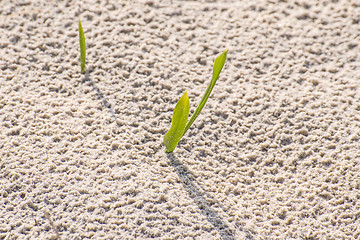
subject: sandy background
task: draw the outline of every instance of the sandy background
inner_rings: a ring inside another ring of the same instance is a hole
[[[310,239],[359,239],[360,232],[360,3],[356,1],[218,1],[201,2],[181,1],[5,1],[0,3],[0,239]],[[165,154],[162,139],[170,125],[173,108],[184,91],[188,90],[192,113],[210,81],[213,60],[224,48],[229,48],[228,59],[211,96],[202,113],[172,154]],[[79,15],[82,20],[88,51],[87,76],[80,74],[77,23]]]

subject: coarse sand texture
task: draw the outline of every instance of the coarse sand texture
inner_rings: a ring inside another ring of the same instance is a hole
[[[155,0],[23,1],[1,0],[0,5],[0,239],[206,239],[236,240],[241,239],[360,239],[360,2],[356,0],[299,0],[197,1]],[[203,110],[172,153],[166,153],[163,138],[170,127],[173,109],[186,90],[190,101],[190,116],[194,111],[211,79],[214,59],[228,48],[226,63]],[[80,17],[86,40],[86,72],[81,74],[78,23]]]

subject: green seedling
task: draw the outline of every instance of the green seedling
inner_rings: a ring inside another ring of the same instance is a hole
[[[80,55],[81,73],[84,74],[85,72],[86,54],[86,49],[85,38],[81,22],[79,17],[79,22],[78,26],[79,30],[79,34],[80,50]]]
[[[190,106],[188,95],[186,90],[177,103],[174,110],[173,114],[171,127],[164,137],[164,144],[166,148],[166,152],[172,152],[176,147],[181,139],[193,123],[205,105],[214,87],[222,69],[224,65],[226,58],[228,50],[227,49],[215,59],[213,69],[213,74],[212,79],[207,88],[195,111],[189,120],[187,121],[189,113],[189,104]]]

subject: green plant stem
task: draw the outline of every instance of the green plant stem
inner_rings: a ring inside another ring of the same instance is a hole
[[[79,19],[79,33],[80,51],[81,55],[80,56],[81,69],[81,73],[84,74],[85,72],[86,54],[86,49],[85,38],[81,22],[80,17]]]
[[[213,69],[213,74],[212,79],[207,88],[195,111],[187,123],[183,134],[184,135],[193,123],[198,116],[205,105],[214,87],[222,69],[224,65],[226,58],[228,50],[229,49],[225,49],[225,51],[215,59]]]

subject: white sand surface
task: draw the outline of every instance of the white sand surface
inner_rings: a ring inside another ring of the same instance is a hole
[[[240,1],[110,1],[1,0],[0,8],[0,239],[293,239],[360,239],[360,4],[358,0]],[[210,98],[199,117],[172,154],[166,154],[161,140],[170,126],[173,108],[184,91],[188,91],[192,113],[210,81],[213,61],[225,48],[229,48],[228,59]],[[82,20],[87,46],[87,75],[80,74],[78,28],[78,17]]]

